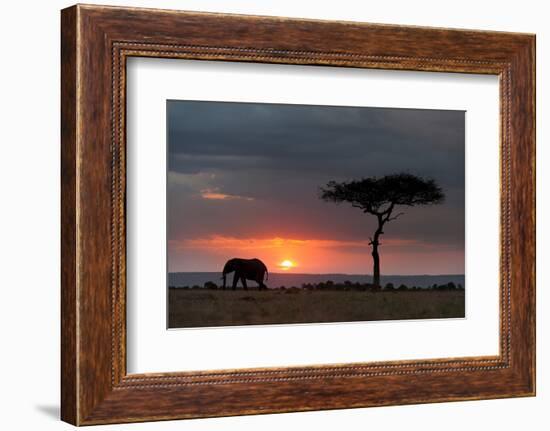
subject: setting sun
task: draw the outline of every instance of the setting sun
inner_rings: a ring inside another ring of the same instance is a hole
[[[286,259],[288,260],[284,260],[278,265],[280,269],[287,270],[288,270],[296,266],[295,263],[290,260]]]

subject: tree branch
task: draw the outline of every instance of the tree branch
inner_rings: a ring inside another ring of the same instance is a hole
[[[387,222],[397,219],[400,216],[405,214],[402,212],[397,214],[393,217],[389,217],[389,213],[388,216],[386,219]]]
[[[391,202],[386,210],[382,211],[382,214],[387,214],[389,216],[393,210],[395,205],[395,202]]]

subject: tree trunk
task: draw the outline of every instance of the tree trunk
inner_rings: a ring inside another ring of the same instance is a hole
[[[383,234],[383,230],[384,221],[381,215],[378,215],[378,227],[375,233],[373,238],[370,243],[372,246],[373,268],[373,286],[376,288],[380,288],[380,257],[378,252],[378,248],[380,244],[379,239],[380,235]]]
[[[373,268],[373,284],[376,288],[380,287],[380,262],[378,250],[378,243],[373,242],[372,245]]]

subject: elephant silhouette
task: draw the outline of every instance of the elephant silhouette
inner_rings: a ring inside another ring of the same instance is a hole
[[[223,283],[222,289],[225,289],[226,285],[226,275],[234,271],[234,275],[232,285],[232,289],[235,290],[239,280],[241,280],[244,289],[248,290],[246,280],[257,281],[259,288],[259,290],[268,288],[264,283],[264,275],[266,281],[268,276],[268,271],[266,265],[260,260],[256,258],[252,259],[233,258],[228,260],[224,266],[222,275]]]

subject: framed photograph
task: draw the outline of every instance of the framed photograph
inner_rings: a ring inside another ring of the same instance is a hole
[[[83,425],[526,396],[535,395],[535,35],[96,6],[78,5],[62,11],[62,349],[61,416],[68,423]]]
[[[168,168],[166,204],[168,208],[168,328],[446,318],[465,318],[464,262],[465,222],[465,111],[418,109],[169,100],[167,104]],[[325,203],[348,204],[348,208],[329,207]],[[393,223],[408,212],[408,222]],[[415,210],[423,205],[435,208]],[[434,174],[435,179],[420,174]]]

